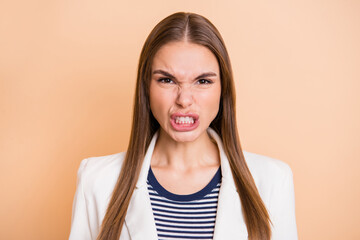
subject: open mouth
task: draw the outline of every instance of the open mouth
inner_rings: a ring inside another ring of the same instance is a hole
[[[199,116],[195,114],[173,114],[171,117],[171,124],[174,130],[179,131],[190,131],[196,129],[199,124]]]
[[[176,117],[175,119],[175,123],[178,124],[194,124],[195,121],[194,118],[190,117]]]

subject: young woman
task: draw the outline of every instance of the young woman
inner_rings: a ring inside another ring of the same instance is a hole
[[[164,19],[152,30],[143,47],[139,62],[131,136],[127,152],[108,156],[91,158],[83,160],[78,171],[78,183],[74,201],[70,240],[92,239],[105,240],[207,239],[228,240],[270,240],[297,240],[292,173],[287,164],[274,159],[242,151],[238,136],[235,115],[235,92],[230,60],[223,41],[217,29],[205,18],[199,15],[190,13],[176,13]]]

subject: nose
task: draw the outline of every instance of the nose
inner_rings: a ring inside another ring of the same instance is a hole
[[[177,104],[183,108],[186,108],[192,105],[194,101],[193,96],[193,94],[190,88],[179,88],[178,91],[176,100],[176,104]]]

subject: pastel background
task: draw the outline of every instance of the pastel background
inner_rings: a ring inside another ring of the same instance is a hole
[[[245,150],[279,159],[289,164],[293,170],[296,199],[296,214],[300,239],[355,240],[360,238],[360,71],[360,1],[352,0],[290,0],[254,1],[235,0],[129,1],[59,0],[9,1],[1,0],[0,6],[0,239],[53,239],[67,239],[70,228],[72,203],[76,185],[76,174],[80,161],[87,157],[117,153],[126,149],[129,136],[137,62],[143,42],[154,25],[164,17],[176,11],[189,11],[203,14],[215,24],[223,35],[231,57],[236,81],[238,123],[242,144]]]

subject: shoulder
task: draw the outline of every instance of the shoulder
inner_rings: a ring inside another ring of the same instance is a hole
[[[276,185],[280,185],[284,183],[284,181],[292,181],[292,171],[289,165],[286,163],[277,159],[257,154],[244,151],[244,156],[250,171],[258,188],[260,193],[268,190]]]
[[[78,170],[77,187],[73,203],[73,210],[71,232],[70,239],[95,239],[98,233],[99,228],[106,212],[107,207],[112,195],[113,189],[116,183],[125,157],[125,153],[119,153],[110,155],[98,157],[93,157],[82,160]]]
[[[83,188],[85,193],[97,192],[97,191],[102,189],[104,190],[109,188],[110,193],[116,182],[120,172],[125,156],[126,152],[122,152],[110,155],[94,157],[87,158],[81,161],[80,166],[78,172],[78,179],[82,181]]]
[[[79,171],[84,174],[97,174],[116,168],[121,168],[122,163],[125,157],[126,152],[123,152],[119,153],[103,156],[92,157],[84,159],[81,161]]]
[[[272,239],[297,239],[297,233],[295,211],[295,198],[292,171],[288,164],[279,160],[272,158],[252,153],[244,152],[245,158],[251,173],[254,179],[260,195],[269,213],[272,223]]]
[[[266,175],[270,174],[273,175],[283,174],[290,173],[291,169],[288,164],[280,160],[266,156],[248,152],[244,151],[244,156],[251,173],[257,175],[257,174]]]

